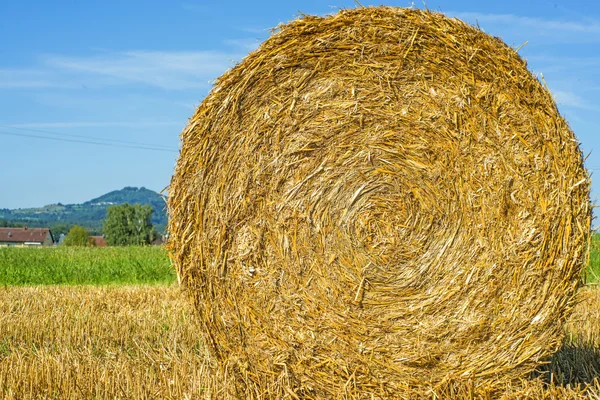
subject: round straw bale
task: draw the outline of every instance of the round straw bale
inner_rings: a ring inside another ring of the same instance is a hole
[[[379,7],[345,10],[328,17],[306,16],[283,26],[239,64],[219,78],[182,133],[182,149],[169,190],[170,246],[180,280],[195,304],[217,377],[244,398],[396,398],[412,387],[443,385],[450,380],[495,383],[524,376],[559,345],[563,323],[581,279],[590,227],[589,181],[577,139],[559,113],[550,92],[531,74],[517,52],[499,40],[454,18],[422,10]]]

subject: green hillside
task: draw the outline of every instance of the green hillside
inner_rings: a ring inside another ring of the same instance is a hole
[[[51,227],[55,235],[66,232],[71,225],[80,225],[85,227],[95,234],[101,234],[102,222],[106,215],[106,210],[109,206],[127,203],[134,204],[149,204],[154,210],[152,222],[160,233],[164,231],[167,221],[164,196],[146,188],[126,187],[124,189],[113,191],[99,197],[80,204],[74,204],[64,205],[60,203],[34,208],[10,210],[6,209],[0,209],[0,225],[15,226],[26,225],[32,227]]]

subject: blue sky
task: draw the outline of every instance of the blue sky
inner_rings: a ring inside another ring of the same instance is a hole
[[[21,208],[56,203],[78,203],[125,186],[142,186],[159,191],[168,185],[177,156],[180,132],[211,87],[211,82],[269,36],[269,29],[297,17],[300,13],[322,15],[357,6],[353,0],[297,1],[115,1],[16,1],[2,0],[0,4],[0,136],[3,167],[0,171],[0,208]],[[427,1],[427,7],[470,22],[515,47],[528,43],[520,52],[534,73],[542,74],[557,100],[559,107],[580,140],[585,153],[591,153],[586,165],[600,175],[600,136],[596,134],[600,121],[600,7],[596,1],[440,1]],[[389,1],[386,5],[407,7],[413,4],[408,1]],[[593,201],[600,191],[600,185],[594,182]],[[360,0],[366,6],[382,3]],[[422,1],[413,6],[423,8]]]

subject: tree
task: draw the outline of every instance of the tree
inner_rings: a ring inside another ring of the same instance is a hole
[[[64,246],[78,246],[82,247],[89,246],[94,246],[95,244],[94,240],[90,236],[88,231],[84,227],[75,225],[70,229],[63,242]]]
[[[15,222],[10,222],[4,219],[0,219],[0,227],[22,227],[23,225],[24,224],[13,223]]]
[[[57,238],[62,234],[68,235],[67,234],[69,233],[70,229],[70,228],[67,224],[63,223],[56,223],[52,225],[51,224],[50,228],[54,237]]]
[[[155,239],[157,234],[151,222],[153,210],[151,206],[147,205],[125,203],[121,205],[111,206],[107,208],[107,216],[104,221],[103,230],[108,245],[115,246],[140,245],[150,244]]]

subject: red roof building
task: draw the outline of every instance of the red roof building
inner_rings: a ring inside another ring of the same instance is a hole
[[[94,241],[96,247],[107,247],[106,241],[104,236],[90,236],[90,239]]]
[[[156,246],[161,246],[165,244],[165,240],[164,236],[158,236],[151,244],[151,245]]]
[[[21,228],[0,228],[0,246],[52,246],[55,241],[49,228],[33,228],[23,227]]]

